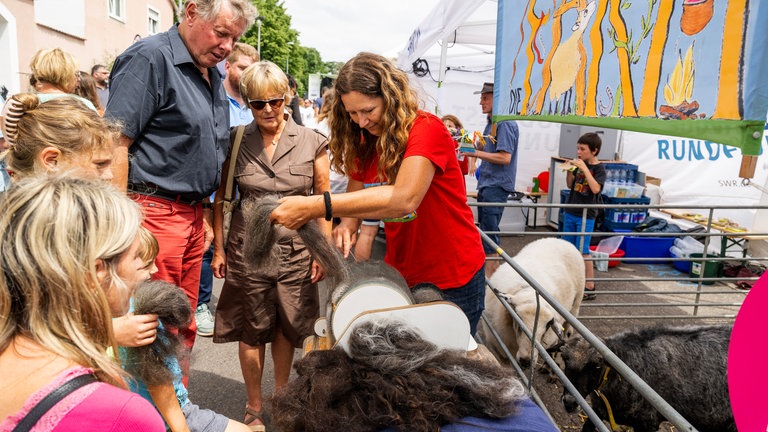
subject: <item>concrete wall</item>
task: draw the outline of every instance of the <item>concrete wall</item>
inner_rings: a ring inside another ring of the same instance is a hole
[[[173,0],[124,0],[125,11],[123,20],[109,16],[109,0],[0,0],[0,85],[4,85],[13,93],[28,90],[29,61],[39,49],[58,47],[72,54],[79,62],[81,70],[88,71],[94,63],[111,64],[115,57],[131,44],[137,36],[141,38],[148,36],[148,7],[153,9],[160,15],[158,31],[166,31],[174,22]]]

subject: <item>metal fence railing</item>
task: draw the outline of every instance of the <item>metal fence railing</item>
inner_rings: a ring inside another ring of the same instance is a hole
[[[563,235],[592,236],[594,242],[617,235],[629,236],[632,240],[669,241],[687,236],[694,236],[700,240],[704,249],[718,256],[694,257],[650,257],[642,256],[608,257],[610,264],[618,264],[619,269],[640,268],[637,264],[645,264],[643,271],[618,271],[612,266],[607,272],[595,271],[594,282],[597,287],[598,301],[585,303],[581,319],[609,320],[630,318],[651,320],[668,319],[703,319],[732,321],[748,291],[737,287],[747,288],[757,280],[760,272],[768,263],[768,257],[748,254],[749,241],[768,241],[768,233],[750,230],[730,233],[714,228],[711,223],[699,224],[671,219],[672,223],[701,227],[703,231],[692,233],[652,232],[634,232],[622,233],[597,231],[592,233],[578,232],[565,233],[546,228],[491,232],[485,234],[499,234],[504,246],[512,236],[515,243],[523,244],[542,237],[558,237]],[[510,202],[504,205],[507,212],[513,209],[553,211],[569,207],[584,208],[579,205]],[[749,210],[764,209],[768,206],[686,206],[687,209],[709,215],[710,222],[715,212],[721,210]],[[675,206],[630,204],[624,205],[601,204],[587,207],[620,209],[627,208],[636,209],[641,208],[654,215]],[[751,271],[730,275],[722,270],[740,266]],[[649,298],[638,297],[650,291],[662,300],[648,304]],[[637,309],[638,305],[658,308],[654,313],[648,313],[647,308]],[[490,206],[498,204],[472,202],[471,206]],[[697,275],[680,269],[696,267]],[[584,258],[595,263],[606,258]],[[600,313],[590,313],[599,309]]]
[[[539,308],[542,301],[549,303],[557,312],[565,318],[566,322],[599,351],[608,364],[631,385],[668,420],[680,430],[687,431],[696,431],[693,426],[619,358],[593,333],[563,306],[558,303],[550,294],[506,253],[502,253],[501,258],[523,277],[535,291],[537,301],[536,318],[539,314]],[[547,351],[535,338],[536,333],[545,331],[544,325],[536,319],[532,328],[527,327],[511,305],[500,295],[498,290],[489,284],[491,290],[517,324],[522,329],[541,358],[560,381],[564,387],[576,400],[596,429],[603,432],[611,432],[567,378],[551,355]],[[507,361],[511,363],[535,400],[556,424],[548,408],[541,400],[534,387],[534,371],[536,364],[532,362],[526,370],[517,362],[514,355],[504,345],[497,329],[484,316],[483,321],[495,343],[502,348]],[[481,232],[484,241],[498,247],[485,233]],[[490,341],[482,341],[486,344]]]
[[[668,239],[694,235],[701,243],[705,251],[720,248],[713,256],[678,258],[666,256],[655,257],[637,256],[607,258],[615,264],[605,272],[595,272],[597,301],[582,302],[579,317],[574,316],[547,293],[545,289],[514,261],[513,253],[507,253],[539,238],[566,235],[591,236],[597,240],[618,235],[614,232],[564,233],[546,228],[532,229],[525,227],[519,230],[480,233],[483,241],[502,251],[498,259],[510,265],[535,289],[537,302],[547,302],[564,317],[568,324],[598,350],[615,370],[679,430],[694,431],[694,427],[605,346],[591,329],[605,324],[618,332],[625,326],[646,320],[655,323],[697,322],[702,323],[729,323],[733,321],[748,291],[737,286],[741,283],[752,285],[768,261],[768,257],[749,253],[749,242],[768,240],[768,233],[751,230],[736,233],[719,230],[710,222],[718,210],[749,210],[764,209],[768,206],[690,206],[686,208],[709,216],[706,223],[680,223],[684,228],[703,227],[703,231],[692,233],[677,233],[667,232],[651,233],[639,232],[619,233],[638,239]],[[597,430],[609,430],[567,379],[550,354],[535,340],[534,335],[545,332],[545,323],[534,322],[533,328],[528,328],[507,301],[489,284],[490,289],[513,319],[517,326],[521,327],[544,364],[549,367],[568,393],[573,395]],[[536,401],[552,416],[537,393],[535,366],[522,367],[507,348],[502,348],[502,357],[512,364]],[[565,207],[582,207],[563,204],[507,203],[505,207],[531,210],[535,207],[537,212],[558,210]],[[654,215],[673,206],[632,204],[628,205],[596,205],[597,208],[642,208]],[[499,331],[484,317],[485,337],[493,339],[496,346],[503,346]],[[724,275],[722,271],[707,271],[727,265],[755,270],[747,273]],[[676,268],[699,265],[697,275]],[[501,245],[494,244],[487,234],[501,235]],[[499,204],[469,203],[474,206],[490,206]],[[596,263],[600,258],[591,257],[586,259]]]

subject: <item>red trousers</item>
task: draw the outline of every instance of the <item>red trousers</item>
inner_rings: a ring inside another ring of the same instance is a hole
[[[144,225],[157,238],[160,248],[156,263],[158,271],[153,278],[169,282],[182,288],[188,297],[193,313],[197,305],[204,240],[202,206],[199,204],[192,206],[152,196],[134,194],[133,198],[142,208],[145,216]],[[196,335],[196,325],[194,317],[188,326],[180,330],[185,345],[191,353]],[[188,385],[189,360],[181,362],[182,371],[185,385]]]

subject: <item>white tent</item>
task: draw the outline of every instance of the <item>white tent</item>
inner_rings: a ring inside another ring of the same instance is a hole
[[[438,3],[438,4],[413,32],[404,50],[399,53],[398,66],[405,70],[417,59],[421,57],[437,43],[441,41],[449,43],[490,45],[495,46],[496,14],[496,1],[478,0],[445,0]],[[494,8],[492,15],[482,22],[467,21],[470,15],[474,16],[480,7],[487,3],[493,4]]]
[[[482,130],[485,124],[485,118],[480,111],[477,96],[472,93],[478,90],[484,82],[492,82],[495,57],[495,45],[497,4],[496,0],[444,0],[439,3],[413,32],[406,46],[398,55],[398,67],[409,72],[413,83],[422,90],[425,109],[442,114],[453,114],[459,117],[467,129]]]

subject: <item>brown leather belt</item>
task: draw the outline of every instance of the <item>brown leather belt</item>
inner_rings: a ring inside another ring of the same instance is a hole
[[[202,199],[192,199],[187,195],[179,194],[162,189],[155,186],[139,184],[128,184],[128,191],[133,193],[156,197],[174,202],[186,204],[192,206],[203,203]]]

